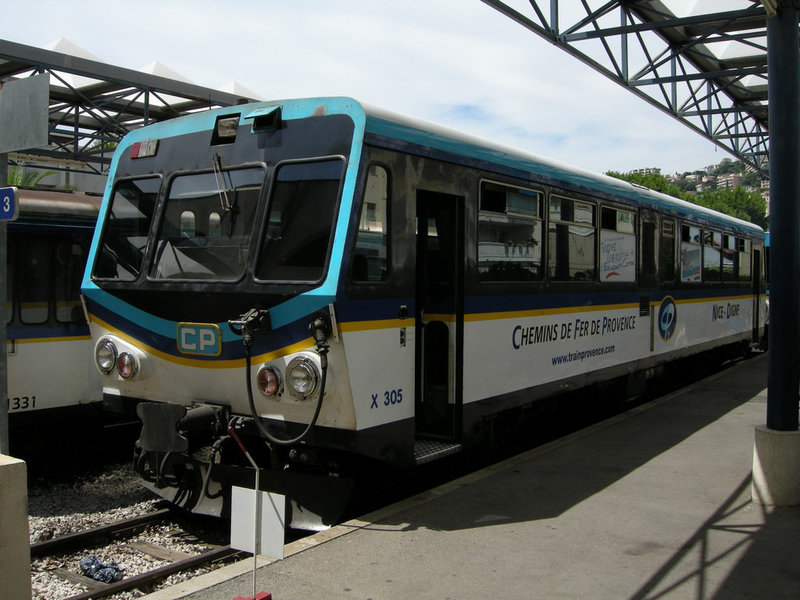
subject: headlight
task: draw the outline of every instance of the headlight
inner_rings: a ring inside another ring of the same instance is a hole
[[[129,380],[135,376],[138,370],[136,359],[132,354],[123,351],[117,358],[116,364],[119,375],[122,379]]]
[[[319,382],[320,375],[318,369],[313,361],[305,357],[295,357],[288,365],[286,371],[286,380],[288,389],[291,395],[302,400],[309,398],[316,392]]]
[[[117,357],[117,348],[111,340],[107,339],[102,339],[97,345],[95,349],[95,361],[98,368],[103,374],[110,374],[116,365]]]
[[[257,374],[257,386],[262,395],[269,398],[277,395],[281,392],[282,386],[282,382],[280,373],[277,369],[262,364]]]

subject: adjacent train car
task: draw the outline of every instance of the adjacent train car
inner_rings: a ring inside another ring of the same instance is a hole
[[[56,418],[72,410],[101,400],[100,378],[92,364],[92,344],[80,294],[80,286],[101,200],[98,195],[23,188],[19,190],[19,218],[8,223],[6,302],[7,332],[7,398],[11,431],[24,422],[41,423],[45,416]]]
[[[595,175],[339,97],[257,103],[201,113],[149,126],[129,134],[116,151],[83,285],[97,364],[107,405],[137,410],[143,424],[134,465],[151,487],[167,498],[198,513],[226,514],[230,485],[253,481],[237,439],[260,465],[263,488],[287,494],[294,521],[330,523],[336,498],[346,494],[346,480],[357,463],[406,468],[459,451],[489,436],[498,421],[557,393],[612,381],[626,381],[670,361],[721,347],[749,347],[763,337],[767,310],[762,278],[764,233],[759,227],[622,181]]]

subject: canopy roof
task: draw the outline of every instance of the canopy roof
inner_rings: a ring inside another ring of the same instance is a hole
[[[24,150],[25,163],[30,166],[45,166],[50,169],[67,168],[74,171],[104,173],[110,164],[114,148],[126,133],[143,125],[208,108],[228,106],[255,99],[253,95],[234,84],[234,92],[227,92],[195,85],[160,63],[153,63],[140,71],[108,65],[66,40],[60,40],[49,50],[0,40],[0,83],[39,74],[50,74],[48,143],[46,147]]]
[[[522,0],[515,1],[481,0],[536,34],[551,42],[671,116],[767,176],[769,131],[767,82],[766,11],[759,0]]]

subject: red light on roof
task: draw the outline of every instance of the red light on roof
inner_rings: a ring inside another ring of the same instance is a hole
[[[130,152],[130,158],[135,159],[155,156],[158,148],[158,139],[151,139],[132,144]]]

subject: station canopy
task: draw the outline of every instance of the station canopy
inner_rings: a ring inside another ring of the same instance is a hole
[[[768,93],[766,22],[767,11],[759,0],[508,0],[481,0],[529,30],[567,52],[695,131],[767,177],[769,160]],[[774,6],[774,0],[764,0],[767,5]]]
[[[106,64],[65,40],[61,40],[50,50],[0,40],[0,84],[42,74],[49,74],[48,144],[41,147],[21,150],[10,155],[11,161],[20,160],[27,166],[99,174],[105,174],[109,168],[114,149],[125,134],[144,125],[211,108],[229,106],[254,99],[254,95],[237,84],[230,84],[231,91],[217,90],[196,85],[184,79],[180,75],[157,63],[139,70],[127,69]]]

